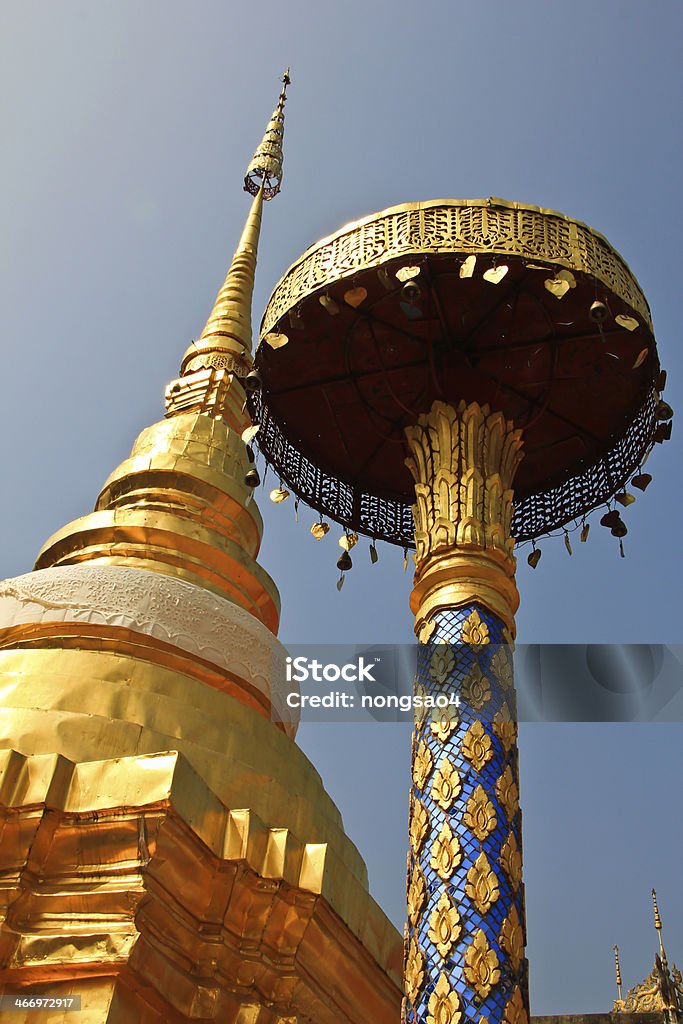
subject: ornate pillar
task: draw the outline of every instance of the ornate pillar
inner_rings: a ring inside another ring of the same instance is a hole
[[[405,947],[405,1020],[414,1024],[498,1024],[528,1024],[528,992],[525,932],[515,704],[510,646],[514,637],[514,616],[519,600],[514,578],[513,540],[510,535],[513,477],[522,455],[521,432],[502,416],[476,404],[452,406],[438,402],[406,432],[411,455],[406,462],[415,480],[416,573],[411,602],[419,642],[416,692],[425,698],[425,710],[416,714],[413,742],[408,869],[408,918]]]

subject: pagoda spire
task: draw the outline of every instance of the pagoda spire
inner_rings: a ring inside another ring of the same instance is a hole
[[[244,180],[244,189],[254,197],[238,246],[212,310],[199,338],[191,344],[184,355],[181,367],[182,377],[200,370],[225,368],[243,378],[251,369],[252,339],[251,311],[263,202],[273,198],[280,190],[282,178],[284,122],[284,108],[287,86],[290,82],[289,68],[282,77],[283,86],[275,109],[263,137],[247,169]]]

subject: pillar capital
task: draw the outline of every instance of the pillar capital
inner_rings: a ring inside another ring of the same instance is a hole
[[[522,456],[522,432],[498,412],[474,402],[451,405],[436,400],[429,411],[405,431],[410,451],[406,463],[415,481],[415,503],[412,509],[415,523],[416,560],[415,585],[411,597],[416,633],[422,637],[433,615],[440,610],[462,606],[476,599],[501,618],[513,637],[514,615],[520,601],[515,583],[514,541],[510,534],[513,503],[512,481]]]

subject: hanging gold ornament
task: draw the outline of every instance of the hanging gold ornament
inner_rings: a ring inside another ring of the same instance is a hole
[[[287,500],[290,496],[290,492],[281,486],[271,490],[269,497],[272,502],[278,504]]]
[[[566,530],[564,533],[564,543],[567,551],[570,557],[573,553],[569,536],[569,535]]]
[[[310,531],[313,536],[316,540],[320,540],[326,536],[330,529],[330,527],[328,523],[322,521],[315,523],[311,526]]]
[[[344,533],[338,541],[338,545],[348,553],[358,542],[358,537],[357,533]]]
[[[364,302],[367,297],[367,291],[364,287],[360,286],[347,290],[344,294],[344,301],[353,308],[357,308]]]
[[[580,540],[583,544],[587,541],[590,529],[590,524],[584,523],[581,531]]]
[[[463,262],[460,268],[459,277],[462,279],[472,278],[476,264],[476,255],[469,255]]]
[[[527,561],[530,566],[535,569],[541,559],[542,553],[540,548],[534,548],[527,558]]]

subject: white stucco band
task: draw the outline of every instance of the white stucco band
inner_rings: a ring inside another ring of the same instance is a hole
[[[286,730],[291,736],[296,732],[295,712],[286,706],[286,694],[292,689],[285,676],[286,649],[264,625],[239,606],[191,583],[157,573],[124,566],[98,566],[85,564],[44,569],[0,582],[0,630],[16,626],[54,622],[98,624],[124,628],[139,635],[152,637],[185,653],[199,657],[223,671],[246,681],[270,700],[275,712],[287,723]]]

